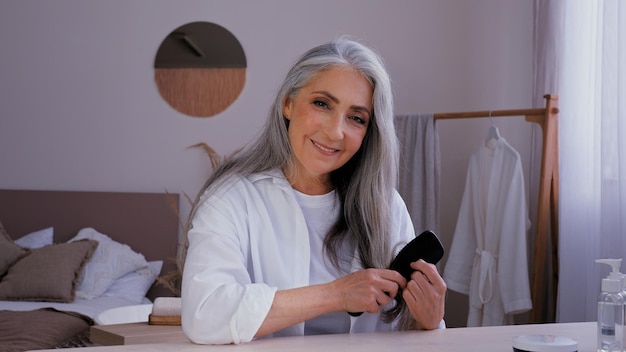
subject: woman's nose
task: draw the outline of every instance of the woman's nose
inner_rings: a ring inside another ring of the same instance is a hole
[[[328,119],[324,127],[326,135],[332,140],[339,140],[343,138],[344,132],[343,130],[344,126],[344,121],[343,114],[337,114]]]

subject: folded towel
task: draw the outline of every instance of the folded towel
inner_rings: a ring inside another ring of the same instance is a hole
[[[156,325],[180,325],[181,305],[181,301],[180,297],[157,297],[153,303],[152,312],[149,317],[149,324]]]
[[[152,314],[156,316],[181,316],[181,297],[157,297],[154,302],[152,310]]]

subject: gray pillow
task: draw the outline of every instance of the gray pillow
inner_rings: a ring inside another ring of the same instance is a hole
[[[10,266],[12,265],[21,258],[29,253],[29,250],[21,247],[13,242],[0,222],[0,278],[5,275]]]
[[[10,267],[6,275],[0,282],[0,299],[7,300],[41,301],[58,302],[72,302],[75,297],[76,288],[79,276],[84,266],[90,258],[98,245],[97,241],[85,239],[69,243],[54,244],[33,250]]]

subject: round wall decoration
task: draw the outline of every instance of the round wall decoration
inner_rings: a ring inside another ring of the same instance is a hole
[[[157,52],[154,64],[155,72],[155,81],[161,96],[174,109],[184,114],[195,117],[211,117],[225,110],[237,99],[241,92],[245,83],[247,66],[245,54],[241,45],[235,36],[225,28],[211,22],[192,22],[179,27],[170,33],[162,42]]]

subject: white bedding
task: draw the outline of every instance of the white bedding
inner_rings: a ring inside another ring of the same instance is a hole
[[[101,296],[93,299],[77,299],[71,303],[38,302],[18,301],[0,301],[0,310],[19,311],[24,311],[33,310],[41,308],[52,308],[63,311],[70,311],[80,313],[90,317],[95,320],[98,315],[102,312],[113,308],[125,306],[137,305],[137,303],[116,297]],[[146,298],[144,303],[152,303]]]

